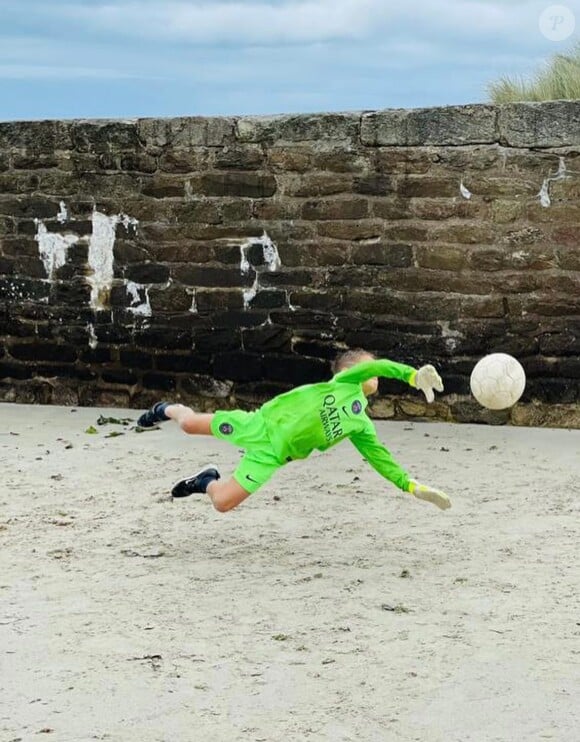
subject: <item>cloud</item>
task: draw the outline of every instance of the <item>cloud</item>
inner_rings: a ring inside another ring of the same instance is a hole
[[[14,64],[0,64],[0,79],[27,80],[53,79],[58,80],[101,79],[143,79],[144,76],[127,73],[119,70],[93,67],[32,65]]]
[[[244,0],[191,0],[187,2],[180,0],[110,0],[106,2],[59,2],[35,4],[36,14],[67,25],[82,26],[87,32],[147,39],[158,42],[162,40],[201,45],[228,44],[243,45],[274,45],[305,44],[329,41],[356,41],[399,33],[429,35],[440,33],[455,39],[481,37],[495,38],[511,36],[516,43],[533,34],[539,37],[538,18],[550,0],[422,0],[418,3],[392,2],[385,0]]]

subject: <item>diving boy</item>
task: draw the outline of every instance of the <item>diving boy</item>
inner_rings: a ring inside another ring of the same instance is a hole
[[[307,458],[314,450],[325,451],[347,437],[376,471],[404,492],[431,503],[444,510],[452,506],[449,497],[441,491],[412,480],[378,439],[372,420],[366,415],[367,398],[378,390],[378,377],[398,379],[423,392],[429,404],[434,401],[434,391],[443,392],[442,380],[432,365],[426,365],[417,370],[410,366],[385,359],[378,359],[364,350],[352,350],[339,355],[333,365],[334,376],[330,381],[301,386],[277,396],[254,412],[240,410],[199,413],[184,405],[160,402],[139,417],[138,426],[149,427],[173,418],[187,434],[212,435],[244,449],[245,453],[231,479],[222,480],[217,469],[207,465],[191,476],[177,482],[172,489],[173,497],[183,497],[196,493],[207,493],[217,511],[224,512],[234,508],[268,481],[277,469],[291,461]]]

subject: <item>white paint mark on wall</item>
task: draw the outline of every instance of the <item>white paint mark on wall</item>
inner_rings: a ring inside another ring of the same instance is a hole
[[[256,272],[256,278],[251,288],[243,291],[244,309],[248,309],[250,304],[256,296],[258,292],[259,286],[259,282],[258,275]]]
[[[195,290],[192,294],[192,303],[190,308],[188,311],[191,313],[197,313],[198,311],[196,300]]]
[[[277,271],[281,266],[281,262],[277,248],[265,231],[262,238],[264,258],[269,271]]]
[[[93,349],[97,348],[98,343],[98,339],[96,335],[94,326],[92,323],[88,323],[87,327],[89,334],[89,346]]]
[[[263,235],[258,238],[251,237],[246,240],[240,245],[241,257],[240,271],[246,275],[250,269],[250,264],[247,256],[248,250],[252,247],[257,245],[262,247],[264,260],[268,270],[275,271],[281,267],[281,262],[277,248],[275,244],[271,239],[268,234],[264,231]]]
[[[457,348],[459,344],[459,340],[464,338],[464,336],[460,331],[451,329],[449,321],[440,321],[438,323],[441,329],[441,335],[444,340],[446,348],[449,352],[454,352]]]
[[[251,267],[248,257],[248,251],[255,246],[262,246],[264,266],[255,266],[255,279],[251,288],[243,291],[244,308],[247,309],[252,301],[256,296],[260,289],[260,273],[265,270],[272,271],[278,270],[282,265],[276,245],[265,231],[260,238],[249,238],[240,245],[241,258],[240,267],[242,274],[248,274]]]
[[[542,186],[538,195],[542,207],[547,208],[551,206],[550,187],[550,183],[565,179],[565,178],[570,177],[567,170],[564,157],[560,157],[558,170],[556,174],[552,176],[548,176],[543,182]]]
[[[120,223],[124,226],[128,232],[130,227],[135,231],[138,224],[139,223],[137,219],[129,216],[125,214],[119,214],[118,219]]]
[[[119,223],[123,224],[127,230],[131,227],[136,228],[138,220],[123,214],[108,216],[94,209],[92,217],[92,233],[89,239],[88,263],[93,273],[88,277],[88,281],[91,286],[91,293],[90,302],[92,307],[97,310],[105,309],[108,297],[113,281],[113,252],[116,233],[116,228]]]
[[[47,274],[49,280],[53,280],[55,272],[66,263],[67,252],[71,245],[76,244],[79,240],[79,236],[70,234],[64,235],[57,233],[49,233],[43,221],[36,219],[37,231],[35,239],[38,243],[40,256]]]
[[[460,187],[460,192],[463,197],[468,200],[472,198],[472,194],[469,190],[464,184],[461,180]]]
[[[144,286],[131,281],[126,284],[127,293],[131,296],[132,300],[129,310],[134,314],[144,316],[151,316],[152,312],[148,292],[148,288]],[[141,302],[141,289],[144,293],[145,300]]]
[[[62,224],[63,224],[67,221],[69,217],[65,202],[60,200],[60,209],[57,215],[57,221]]]

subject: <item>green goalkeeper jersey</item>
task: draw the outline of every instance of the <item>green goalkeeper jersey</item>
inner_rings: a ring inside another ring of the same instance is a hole
[[[404,491],[408,491],[409,475],[401,468],[378,438],[373,424],[366,413],[367,401],[361,386],[364,381],[377,376],[397,379],[412,384],[416,371],[413,367],[388,360],[374,360],[359,363],[338,373],[328,382],[301,386],[287,393],[278,396],[260,408],[272,444],[281,461],[307,458],[315,449],[325,451],[346,438],[350,440],[362,455],[379,473]]]

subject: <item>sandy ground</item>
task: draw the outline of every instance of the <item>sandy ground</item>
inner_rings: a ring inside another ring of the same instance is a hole
[[[379,422],[379,434],[415,476],[448,490],[455,504],[447,513],[402,495],[378,477],[346,442],[328,454],[287,466],[269,486],[228,514],[218,514],[204,497],[171,502],[166,495],[173,481],[214,460],[226,475],[238,460],[238,450],[216,440],[184,436],[173,424],[142,435],[120,425],[95,425],[99,414],[136,418],[134,411],[0,405],[0,740],[223,742],[285,740],[474,742],[580,739],[580,626],[578,540],[579,533],[580,431],[503,428]],[[123,436],[106,437],[112,430],[124,431]],[[92,424],[98,434],[84,432]]]

